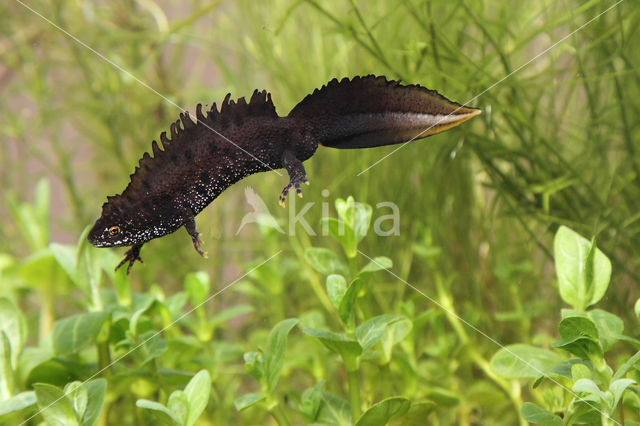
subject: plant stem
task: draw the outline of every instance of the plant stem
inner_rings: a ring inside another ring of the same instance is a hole
[[[354,370],[350,371],[348,369],[347,373],[350,399],[352,418],[354,424],[361,415],[361,408],[360,389],[359,384],[358,371]]]
[[[308,267],[309,272],[307,275],[312,289],[318,299],[327,311],[337,316],[337,312],[331,303],[327,295],[321,282],[317,278],[317,274]],[[291,245],[301,264],[306,265],[304,254],[303,244],[296,239],[292,239]],[[304,247],[310,247],[311,245],[307,235]],[[301,235],[305,233],[298,233]]]
[[[440,276],[436,273],[435,280],[438,292],[438,301],[446,312],[446,317],[470,355],[470,359],[483,371],[485,375],[507,394],[513,404],[521,425],[526,425],[527,423],[520,415],[520,408],[522,404],[518,389],[511,387],[507,381],[496,375],[492,371],[489,363],[476,349],[475,345],[470,340],[459,317],[455,311],[450,294],[443,284]]]
[[[105,377],[109,376],[111,372],[110,367],[111,363],[111,359],[109,345],[108,341],[97,342],[98,359],[99,369],[101,372],[104,368],[103,375]]]
[[[282,409],[281,405],[278,402],[269,412],[280,426],[288,426],[291,424]]]

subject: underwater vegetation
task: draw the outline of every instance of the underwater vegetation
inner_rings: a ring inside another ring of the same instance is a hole
[[[22,0],[0,4],[0,424],[200,424],[358,424],[634,425],[640,423],[640,184],[640,61],[639,10],[632,1],[401,1],[312,0],[155,2],[146,0],[104,3]],[[285,210],[278,207],[277,196],[289,177],[271,172],[255,174],[228,188],[195,220],[209,258],[194,256],[191,240],[183,230],[149,242],[141,251],[145,264],[113,271],[126,249],[92,247],[86,239],[106,197],[125,188],[140,156],[180,113],[221,101],[227,93],[249,99],[256,89],[272,92],[275,109],[282,117],[307,94],[334,78],[372,74],[434,89],[461,104],[481,109],[483,114],[455,129],[410,144],[351,150],[323,149],[304,163],[310,183],[302,199],[290,196]]]

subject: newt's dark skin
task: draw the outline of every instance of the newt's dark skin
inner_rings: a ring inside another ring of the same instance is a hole
[[[153,158],[146,152],[131,176],[131,181],[122,194],[110,197],[102,208],[102,213],[87,238],[95,247],[132,246],[116,269],[128,262],[127,273],[136,260],[142,262],[139,256],[141,245],[152,239],[166,235],[184,226],[191,238],[196,251],[204,257],[195,223],[195,216],[229,186],[251,174],[285,167],[291,179],[279,196],[282,206],[289,191],[294,188],[301,195],[300,184],[308,183],[302,162],[311,157],[319,145],[336,148],[366,148],[400,143],[432,135],[456,126],[478,114],[480,110],[460,105],[445,98],[436,92],[417,85],[406,86],[382,77],[368,76],[332,81],[304,99],[285,117],[278,116],[269,93],[254,91],[248,104],[243,97],[233,102],[228,94],[218,112],[215,102],[210,111],[203,113],[201,104],[196,109],[197,124],[186,113],[170,126],[170,139],[164,131],[160,136],[163,150],[155,140],[152,144]]]

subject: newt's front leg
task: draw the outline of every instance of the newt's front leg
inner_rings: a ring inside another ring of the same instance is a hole
[[[193,214],[185,214],[184,219],[184,226],[186,230],[191,237],[195,250],[204,258],[208,258],[208,254],[201,249],[200,245],[204,243],[200,240],[199,235],[196,229],[195,219]]]
[[[116,266],[115,271],[116,271],[126,263],[129,262],[129,264],[127,267],[126,273],[128,276],[133,265],[136,260],[140,262],[140,263],[144,263],[140,257],[140,250],[143,244],[133,245],[125,254],[125,258]]]
[[[288,150],[284,152],[282,162],[290,177],[290,182],[285,186],[280,195],[279,200],[279,204],[283,207],[285,207],[285,202],[288,192],[295,187],[297,195],[302,198],[302,191],[300,187],[301,183],[309,184],[309,182],[306,178],[306,171],[301,161],[297,158],[293,152]]]

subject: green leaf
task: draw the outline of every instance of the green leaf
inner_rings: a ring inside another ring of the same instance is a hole
[[[326,382],[324,381],[320,381],[314,386],[305,390],[302,395],[299,409],[305,417],[308,423],[313,423],[316,421],[322,400],[323,387]]]
[[[499,350],[492,358],[490,364],[493,371],[500,376],[509,379],[514,379],[535,378],[543,374],[547,374],[558,364],[564,359],[554,352],[546,349],[539,348],[524,344],[516,344],[507,346]]]
[[[53,426],[72,426],[80,424],[74,411],[72,403],[64,394],[62,390],[52,385],[41,383],[35,383],[34,388],[39,409],[43,411],[41,413],[48,425]]]
[[[319,329],[303,328],[302,331],[306,334],[319,340],[330,350],[339,354],[342,358],[348,371],[352,371],[357,368],[357,358],[362,352],[362,348],[358,342],[336,333],[326,330]]]
[[[353,318],[356,301],[361,288],[363,284],[363,280],[358,277],[351,282],[346,291],[338,307],[338,311],[340,316],[342,320],[345,324],[350,324],[349,327],[352,327],[351,320]]]
[[[156,303],[156,299],[153,297],[146,296],[142,299],[141,303],[137,303],[135,307],[135,312],[131,316],[129,323],[129,331],[135,336],[139,336],[139,333],[144,330],[139,330],[138,326],[142,321],[146,312]]]
[[[387,257],[379,256],[374,258],[364,267],[360,270],[359,274],[366,274],[371,273],[382,270],[389,269],[393,266],[392,260]]]
[[[606,311],[599,309],[589,310],[588,315],[594,322],[597,328],[600,341],[605,352],[611,349],[615,343],[619,340],[618,336],[622,334],[624,330],[624,324],[622,319],[615,315]]]
[[[55,243],[49,244],[49,248],[53,256],[59,265],[66,273],[71,280],[75,284],[80,288],[83,288],[83,284],[79,282],[77,267],[78,259],[77,247],[73,245],[66,245]]]
[[[559,332],[563,340],[553,343],[552,346],[565,350],[583,359],[587,359],[598,364],[602,364],[603,351],[599,341],[599,335],[596,324],[590,318],[583,316],[568,316],[561,321],[559,325]]]
[[[167,402],[167,407],[173,415],[174,418],[178,419],[181,425],[186,425],[186,422],[189,411],[189,403],[186,395],[184,391],[178,390],[171,393]]]
[[[293,327],[298,323],[298,319],[285,319],[276,324],[271,331],[268,337],[266,351],[264,355],[265,363],[265,369],[269,391],[273,392],[278,382],[283,364],[286,347],[287,336]]]
[[[584,337],[575,337],[577,338],[567,339],[552,343],[551,347],[562,349],[579,357],[584,360],[589,360],[598,364],[597,368],[601,367],[603,354],[602,349],[598,342],[596,342],[592,339]]]
[[[7,197],[7,205],[14,221],[32,251],[39,250],[45,248],[49,240],[49,185],[47,179],[41,179],[36,186],[34,204],[19,203],[12,197]]]
[[[132,303],[131,284],[130,277],[126,273],[126,268],[121,268],[117,271],[115,271],[112,279],[114,288],[119,302],[122,306],[131,307]]]
[[[264,366],[264,358],[261,352],[248,352],[243,355],[243,359],[245,364],[245,368],[247,372],[253,376],[258,382],[262,382],[263,377],[265,377]]]
[[[626,361],[616,372],[613,377],[614,380],[619,379],[625,376],[626,374],[632,367],[640,362],[640,351],[638,351],[638,352]]]
[[[76,315],[58,321],[54,324],[53,339],[54,351],[58,354],[63,355],[67,355],[75,353],[94,343],[105,322],[109,316],[109,312],[93,312]]]
[[[424,388],[424,397],[435,402],[436,402],[438,406],[449,407],[454,407],[460,403],[460,397],[457,393],[452,390],[441,387],[433,386],[429,386]]]
[[[640,297],[636,302],[634,306],[634,310],[636,315],[639,320],[640,318]]]
[[[136,357],[141,360],[141,365],[144,365],[153,360],[163,355],[168,349],[166,341],[161,336],[155,332],[150,330],[138,337],[141,344],[136,350]]]
[[[324,248],[310,247],[305,250],[305,258],[312,268],[323,275],[338,274],[346,276],[348,273],[348,269],[340,257],[334,252],[328,249]]]
[[[253,393],[248,393],[234,400],[234,405],[237,411],[241,411],[252,406],[261,401],[265,400],[265,397],[261,395]]]
[[[355,201],[350,195],[346,201],[338,198],[335,202],[335,207],[340,218],[353,229],[354,233],[357,237],[358,242],[366,236],[370,223],[372,213],[372,209],[369,205]]]
[[[364,351],[374,346],[382,339],[387,326],[404,318],[403,317],[394,315],[385,314],[370,319],[357,327],[355,331],[355,335],[357,340]]]
[[[97,421],[103,407],[107,384],[105,379],[100,378],[86,382],[83,386],[87,388],[88,396],[88,401],[84,415],[82,418],[82,426],[93,426]]]
[[[609,414],[613,414],[613,412],[617,406],[625,390],[630,386],[637,383],[636,381],[631,379],[619,379],[614,381],[610,384],[609,391],[613,393],[614,397],[611,405]]]
[[[592,376],[591,370],[585,365],[581,363],[576,363],[571,366],[571,377],[574,382],[580,379],[586,378],[590,379]]]
[[[356,426],[374,426],[387,424],[391,419],[400,417],[407,413],[412,403],[407,398],[399,397],[390,397],[379,402],[373,405],[360,417],[356,423]]]
[[[329,233],[341,246],[345,254],[349,257],[354,257],[353,254],[357,252],[357,242],[355,237],[355,233],[351,226],[342,221],[332,218],[322,218],[323,226],[328,229]]]
[[[136,406],[149,411],[152,416],[154,420],[154,424],[165,426],[182,426],[182,425],[178,418],[176,418],[172,411],[160,403],[144,399],[140,399],[136,401]]]
[[[207,370],[201,370],[192,378],[185,388],[184,392],[187,397],[189,405],[189,413],[185,425],[190,426],[194,425],[197,420],[205,409],[208,403],[211,389],[211,378]]]
[[[321,402],[316,421],[317,424],[334,425],[352,425],[350,404],[341,398],[333,394],[326,392],[322,392]]]
[[[564,359],[559,363],[554,366],[548,373],[549,376],[555,376],[559,377],[572,378],[572,369],[573,365],[582,363],[580,359],[571,357],[573,358]]]
[[[64,393],[67,398],[71,400],[73,408],[77,418],[82,419],[85,413],[87,407],[88,399],[88,393],[87,388],[84,387],[80,381],[75,381],[67,384],[64,388]]]
[[[9,398],[0,400],[0,417],[13,412],[16,412],[36,404],[37,401],[36,396],[34,391],[26,391]]]
[[[19,271],[20,276],[26,283],[35,288],[49,288],[54,283],[59,287],[63,288],[67,285],[66,274],[59,265],[48,247],[29,255],[21,265]]]
[[[601,403],[607,405],[607,399],[605,394],[601,391],[593,380],[584,378],[578,380],[573,384],[572,388],[572,392],[588,394],[586,395],[588,396],[581,399],[596,403]]]
[[[188,295],[192,306],[194,307],[199,305],[205,301],[209,294],[210,288],[210,277],[206,272],[201,271],[194,273],[190,273],[185,277],[184,284],[185,289]]]
[[[11,347],[9,339],[4,331],[0,331],[0,400],[10,398],[14,391],[14,382],[13,369],[11,363]]]
[[[527,421],[531,423],[538,424],[545,426],[563,426],[564,424],[563,420],[558,416],[540,407],[535,404],[529,402],[525,402],[521,408],[521,416]]]
[[[326,283],[326,287],[329,298],[334,307],[335,307],[337,310],[347,290],[346,279],[341,275],[336,274],[332,274],[327,276]]]
[[[30,386],[38,382],[63,385],[71,379],[77,379],[76,372],[70,371],[67,365],[63,364],[61,359],[50,359],[51,356],[47,350],[39,353],[31,359],[26,361],[25,367],[29,369],[28,375],[24,377],[24,383]],[[27,349],[34,349],[26,347],[25,354]]]
[[[372,214],[372,208],[370,205],[358,202],[354,202],[353,207],[347,209],[345,221],[350,222],[349,216],[353,215],[353,220],[350,224],[353,229],[357,242],[360,242],[367,234],[370,225]]]
[[[584,316],[567,316],[561,320],[558,328],[560,336],[564,339],[570,339],[578,337],[587,337],[595,341],[599,339],[599,335],[597,327],[594,321]]]
[[[412,402],[409,410],[406,414],[399,418],[391,419],[390,424],[397,426],[421,426],[425,425],[425,420],[429,414],[435,410],[437,405],[434,401],[419,401],[417,402]]]
[[[372,209],[369,205],[353,201],[353,197],[348,197],[347,201],[340,199],[336,199],[335,206],[341,221],[337,221],[332,218],[325,219],[331,236],[335,238],[341,245],[347,257],[352,258],[357,255],[357,248],[358,244],[366,235],[369,228],[372,214]]]
[[[25,319],[22,313],[11,300],[5,297],[0,297],[0,331],[3,331],[7,335],[11,350],[11,365],[15,367],[18,362],[18,358],[24,346],[27,336],[27,328]]]
[[[412,321],[405,317],[402,317],[401,319],[388,325],[385,329],[383,337],[381,341],[381,345],[383,349],[384,361],[388,363],[391,359],[393,346],[394,346],[404,340],[410,333],[413,327]]]
[[[565,226],[561,226],[557,231],[554,242],[554,256],[560,294],[563,300],[577,310],[584,310],[589,306],[598,302],[603,296],[609,284],[611,272],[611,264],[609,260],[595,245]]]
[[[210,318],[209,323],[212,326],[216,326],[220,324],[226,324],[230,319],[255,311],[254,307],[250,305],[235,305],[221,311],[217,313]]]
[[[575,409],[573,411],[573,418],[574,424],[600,425],[602,418],[602,414],[599,410],[592,408],[595,404],[593,401],[590,402],[582,400],[584,401],[579,402],[574,405]]]

